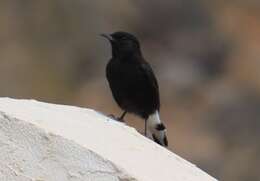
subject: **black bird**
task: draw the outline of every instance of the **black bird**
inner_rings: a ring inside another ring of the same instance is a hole
[[[109,61],[106,68],[106,76],[114,98],[117,103],[124,112],[118,119],[118,120],[122,121],[127,112],[136,114],[145,120],[145,135],[151,138],[160,145],[164,146],[168,145],[166,134],[166,129],[159,117],[160,102],[159,95],[159,89],[157,81],[152,69],[148,63],[143,58],[139,42],[137,38],[131,34],[126,32],[116,32],[112,34],[103,34],[101,35],[110,41],[112,48],[112,57]]]

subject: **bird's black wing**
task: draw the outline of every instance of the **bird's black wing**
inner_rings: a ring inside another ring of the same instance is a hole
[[[153,104],[156,110],[158,110],[160,109],[160,105],[159,88],[158,83],[153,71],[151,67],[147,62],[143,61],[141,64],[140,68],[142,73],[143,73],[144,79],[144,84],[146,84],[149,89],[150,95],[153,100]]]
[[[154,88],[155,88],[158,93],[159,96],[159,88],[157,80],[150,65],[149,64],[145,62],[146,63],[142,63],[141,65],[141,69],[143,70],[146,77],[149,83],[151,83]]]
[[[115,60],[111,60],[108,65],[106,71],[107,78],[114,98],[120,107],[124,110],[135,113],[141,117],[146,118],[160,108],[159,89],[157,81],[151,67],[148,63],[144,61],[140,61],[137,63],[123,63]]]

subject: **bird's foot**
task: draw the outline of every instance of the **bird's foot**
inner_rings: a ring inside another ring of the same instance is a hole
[[[148,136],[147,135],[145,132],[140,132],[142,135],[148,138],[150,137]]]
[[[113,119],[116,119],[115,115],[111,114],[107,115],[107,116]]]
[[[125,120],[120,118],[121,117],[116,117],[115,115],[111,114],[110,114],[107,116],[117,121],[121,122],[125,122]]]
[[[121,117],[118,117],[114,119],[118,120],[116,121],[123,122],[124,124],[125,120],[120,118]]]

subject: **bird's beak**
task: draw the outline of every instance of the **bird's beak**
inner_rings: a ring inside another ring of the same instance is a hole
[[[113,41],[114,41],[113,37],[111,35],[107,34],[101,34],[99,35],[107,39],[112,42]]]

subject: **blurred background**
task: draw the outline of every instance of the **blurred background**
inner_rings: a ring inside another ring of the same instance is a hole
[[[35,99],[55,103],[76,105],[95,109],[104,113],[119,115],[121,111],[114,101],[105,78],[105,67],[111,55],[109,43],[98,34],[121,30],[131,32],[140,38],[145,57],[153,67],[160,85],[161,103],[161,116],[167,126],[170,149],[197,165],[212,175],[222,180],[237,181],[260,180],[259,168],[260,160],[260,144],[259,140],[260,132],[260,52],[260,1],[254,0],[247,1],[237,0],[168,0],[162,1],[152,0],[148,1],[140,0],[108,0],[104,1],[94,0],[23,0],[0,0],[0,96]],[[143,132],[143,121],[134,116],[126,116],[127,123]]]

